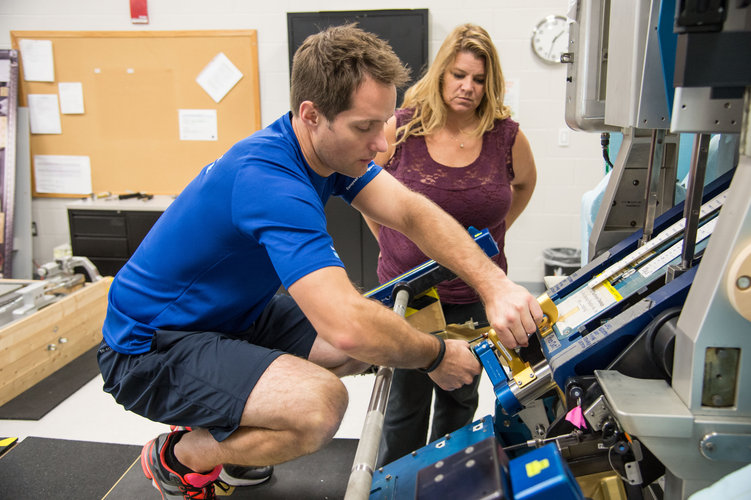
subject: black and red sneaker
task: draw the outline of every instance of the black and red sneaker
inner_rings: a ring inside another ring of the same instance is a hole
[[[219,478],[215,483],[225,490],[224,486],[249,486],[262,483],[270,479],[274,470],[273,466],[242,466],[238,465],[224,464],[220,473]],[[170,431],[191,431],[192,427],[170,425]]]
[[[167,465],[164,454],[170,440],[175,438],[176,432],[162,434],[144,445],[141,454],[141,463],[143,471],[147,478],[152,480],[154,487],[160,492],[162,499],[196,499],[210,500],[215,498],[214,482],[218,477],[222,467],[219,465],[210,472],[204,474],[192,472],[181,476]]]

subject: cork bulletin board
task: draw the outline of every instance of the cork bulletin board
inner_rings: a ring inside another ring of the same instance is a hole
[[[25,81],[23,67],[23,50],[21,54],[19,105],[26,107],[29,94],[57,94],[59,82],[81,82],[85,112],[81,114],[60,114],[60,133],[32,133],[30,138],[33,196],[78,197],[82,194],[38,192],[34,172],[36,155],[66,155],[89,158],[92,192],[124,193],[132,191],[156,194],[178,194],[204,166],[220,156],[234,143],[258,130],[261,124],[258,68],[257,35],[255,30],[223,30],[219,31],[115,31],[109,32],[11,31],[12,46],[18,50],[20,40],[47,40],[51,41],[54,64],[54,81]],[[218,54],[224,54],[242,75],[218,103],[197,83],[196,78]],[[182,140],[178,116],[182,110],[216,110],[216,137],[211,140]]]

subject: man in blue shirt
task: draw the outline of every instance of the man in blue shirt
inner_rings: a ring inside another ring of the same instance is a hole
[[[508,348],[524,344],[542,314],[535,299],[504,276],[456,221],[427,199],[410,191],[372,162],[376,153],[387,148],[383,125],[395,113],[396,87],[405,84],[408,74],[387,43],[352,26],[330,28],[305,40],[292,61],[291,113],[233,146],[227,153],[203,169],[168,208],[112,283],[99,358],[106,389],[126,408],[150,419],[181,427],[144,445],[141,466],[165,498],[214,498],[213,482],[220,476],[233,484],[253,483],[253,471],[265,470],[259,479],[268,478],[270,466],[319,450],[333,437],[347,408],[347,391],[337,377],[361,372],[372,364],[429,370],[431,379],[448,391],[463,386],[480,372],[480,366],[465,341],[439,339],[415,330],[394,312],[362,296],[349,281],[326,228],[324,206],[330,195],[340,196],[371,219],[404,233],[427,253],[474,287],[483,299],[490,322]],[[275,294],[282,284],[290,295]]]

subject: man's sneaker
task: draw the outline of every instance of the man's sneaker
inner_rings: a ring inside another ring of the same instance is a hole
[[[210,472],[203,474],[192,472],[182,476],[167,466],[165,458],[165,450],[169,442],[177,433],[161,434],[143,447],[141,454],[141,463],[143,471],[147,478],[152,480],[154,486],[160,492],[162,499],[215,499],[214,481],[218,478],[222,465],[218,466]]]
[[[231,486],[248,486],[258,484],[268,480],[273,473],[273,466],[264,466],[254,467],[225,464],[222,469],[219,475],[219,480]]]
[[[273,466],[261,466],[255,467],[224,464],[218,480],[229,486],[249,486],[261,483],[268,480],[273,473]],[[192,431],[191,427],[180,426],[174,425],[170,425],[170,431],[176,431],[185,430]]]

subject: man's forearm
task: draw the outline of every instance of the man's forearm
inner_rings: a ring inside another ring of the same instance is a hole
[[[414,328],[401,317],[378,302],[362,298],[364,310],[355,315],[352,331],[357,332],[358,338],[353,342],[339,346],[352,357],[374,364],[390,366],[401,368],[426,368],[438,357],[440,343],[432,336],[421,332]]]

